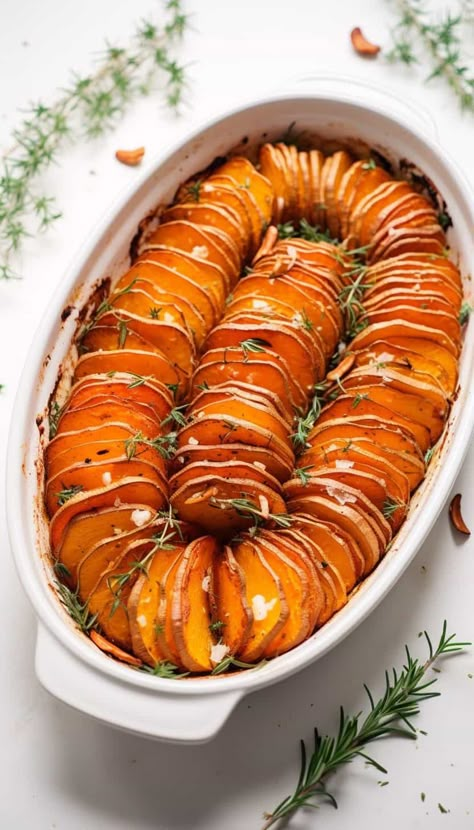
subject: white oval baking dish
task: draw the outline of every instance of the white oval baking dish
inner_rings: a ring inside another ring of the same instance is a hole
[[[462,462],[474,422],[474,384],[468,385],[474,369],[474,327],[469,325],[462,356],[459,391],[439,453],[412,502],[409,516],[384,560],[343,609],[304,644],[258,669],[230,676],[177,681],[157,678],[112,661],[76,630],[51,589],[51,575],[47,559],[47,528],[41,509],[41,438],[34,420],[45,412],[59,370],[67,358],[79,311],[94,284],[105,276],[116,276],[127,267],[130,242],[141,219],[159,203],[169,201],[181,181],[245,139],[250,143],[279,137],[291,123],[336,141],[358,139],[397,159],[406,158],[421,168],[443,195],[454,224],[449,235],[465,275],[473,270],[472,228],[474,224],[474,199],[460,171],[418,114],[376,89],[339,78],[316,83],[310,78],[303,92],[290,92],[246,105],[204,127],[167,155],[157,159],[152,171],[141,177],[131,192],[127,192],[84,246],[74,266],[69,270],[39,329],[20,382],[9,441],[7,504],[11,542],[20,578],[39,619],[35,669],[43,686],[64,702],[113,726],[162,740],[192,742],[206,741],[216,734],[243,695],[295,673],[334,647],[376,607],[407,567],[438,516]],[[71,305],[72,313],[61,323],[61,311]]]

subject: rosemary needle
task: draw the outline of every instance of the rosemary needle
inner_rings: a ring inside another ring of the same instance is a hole
[[[391,673],[385,672],[385,691],[376,703],[367,685],[364,687],[369,698],[370,710],[362,721],[362,713],[348,717],[341,707],[339,730],[335,737],[321,737],[316,728],[314,732],[314,748],[308,757],[305,743],[301,741],[301,765],[299,777],[294,792],[281,801],[271,813],[265,813],[263,830],[267,830],[282,819],[288,819],[302,807],[315,807],[322,799],[337,807],[336,799],[326,788],[326,777],[358,756],[383,773],[387,773],[385,769],[364,751],[366,747],[372,741],[392,735],[416,739],[417,732],[411,721],[420,712],[420,703],[440,695],[432,688],[439,678],[426,679],[426,674],[438,658],[463,650],[469,643],[455,641],[455,634],[447,636],[447,624],[445,620],[438,645],[434,648],[427,632],[423,632],[428,646],[428,657],[424,663],[413,658],[406,646],[406,662],[399,673],[394,668]]]

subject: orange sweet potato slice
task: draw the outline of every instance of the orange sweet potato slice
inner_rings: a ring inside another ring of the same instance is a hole
[[[169,478],[169,488],[171,494],[188,482],[196,478],[216,475],[225,479],[247,479],[259,482],[270,488],[281,495],[281,489],[280,482],[272,475],[251,463],[238,460],[226,460],[225,462],[211,461],[206,458],[202,460],[189,463]]]
[[[347,595],[342,577],[338,569],[327,560],[324,550],[315,542],[298,529],[293,528],[283,531],[285,541],[290,545],[297,546],[298,550],[304,549],[316,568],[321,587],[325,596],[325,605],[321,610],[317,622],[318,627],[324,624],[338,610],[347,603]]]
[[[73,492],[77,489],[81,492],[98,489],[109,483],[116,483],[127,477],[137,478],[142,477],[157,484],[166,490],[167,484],[165,476],[152,464],[139,458],[128,459],[125,455],[119,460],[102,462],[98,464],[79,464],[63,469],[56,475],[48,479],[45,497],[45,502],[50,517],[59,509],[62,503],[62,495],[69,490]]]
[[[245,597],[247,605],[252,609],[253,615],[249,634],[238,654],[239,658],[246,662],[256,662],[262,658],[265,651],[284,626],[290,613],[281,581],[277,575],[272,569],[259,548],[250,540],[247,539],[233,547],[234,557],[244,576],[245,582]]]
[[[114,318],[125,326],[127,330],[135,331],[159,349],[178,367],[185,373],[192,371],[195,355],[195,347],[187,328],[174,322],[166,322],[159,319],[145,318],[130,311],[124,311],[118,309],[111,313],[105,314],[101,321],[106,325],[113,324]],[[126,337],[123,344],[126,345]]]
[[[149,514],[149,520],[153,519],[153,513],[146,504],[129,504],[116,507],[102,508],[94,512],[77,514],[67,525],[60,545],[56,552],[56,557],[63,567],[62,574],[73,588],[77,585],[77,567],[89,549],[106,538],[136,529],[133,518],[133,514],[143,517]]]
[[[135,667],[141,667],[143,661],[129,654],[112,643],[100,634],[93,628],[90,632],[90,640],[102,651],[120,662],[126,663]]]
[[[142,431],[146,435],[153,435],[160,431],[160,421],[149,408],[150,416],[132,406],[127,407],[126,400],[121,403],[110,401],[71,410],[64,413],[59,422],[60,432],[80,431],[89,427],[99,426],[109,423],[125,421],[134,431]]]
[[[431,439],[430,433],[427,427],[420,423],[407,418],[395,410],[377,401],[366,391],[356,393],[353,389],[353,394],[341,395],[332,403],[324,407],[318,421],[318,425],[330,420],[343,418],[350,422],[354,416],[376,416],[390,425],[400,426],[410,435],[421,451],[424,454],[430,445]],[[368,395],[367,399],[362,395]]]
[[[419,339],[428,341],[441,347],[451,353],[456,361],[458,350],[455,342],[440,329],[403,319],[391,319],[381,322],[370,324],[356,335],[351,344],[351,349],[356,350],[366,348],[376,341],[382,339],[387,341],[398,343],[400,339]]]
[[[439,362],[419,353],[382,340],[371,344],[368,348],[354,352],[355,358],[355,365],[359,367],[366,366],[380,366],[393,369],[404,368],[424,376],[441,389],[447,397],[453,396],[454,388],[453,381],[445,367]],[[424,341],[427,346],[428,341]]]
[[[255,509],[264,513],[281,514],[286,512],[285,502],[275,491],[253,479],[224,478],[216,475],[208,475],[188,481],[172,494],[171,501],[173,508],[182,520],[198,525],[219,538],[232,536],[233,534],[254,524],[254,514],[245,507],[249,504]]]
[[[373,527],[367,519],[367,515],[358,507],[357,503],[345,504],[339,504],[327,497],[310,495],[293,499],[288,504],[289,512],[299,514],[304,513],[321,520],[328,521],[348,532],[355,540],[364,558],[364,566],[363,575],[367,575],[376,565],[380,557],[380,544]]]
[[[185,465],[201,462],[220,463],[229,464],[235,461],[244,464],[250,464],[282,483],[289,477],[294,463],[290,459],[284,460],[270,449],[233,443],[225,444],[207,444],[203,446],[188,444],[181,447],[173,462],[173,468],[177,471]]]
[[[265,144],[260,148],[259,155],[259,161],[260,169],[264,177],[271,183],[274,197],[273,201],[272,220],[276,223],[287,221],[289,214],[287,202],[287,185],[283,159],[274,146],[270,144]]]
[[[265,226],[270,222],[273,199],[273,190],[272,185],[268,179],[256,170],[255,166],[246,158],[241,156],[234,156],[222,165],[216,170],[214,175],[227,175],[237,182],[240,187],[251,193],[257,204],[262,217],[262,221]]]
[[[97,615],[97,623],[108,639],[127,651],[132,651],[132,642],[127,604],[134,585],[146,563],[147,557],[152,555],[155,548],[153,540],[144,538],[129,541],[124,548],[119,562],[115,562],[102,573],[96,585],[87,598],[89,612]]]
[[[288,435],[288,425],[280,416],[269,411],[268,407],[257,402],[237,396],[229,396],[222,400],[206,400],[193,404],[188,413],[188,419],[191,425],[204,417],[221,416],[234,424],[234,420],[242,420],[260,427],[271,432],[291,449],[291,445]]]
[[[259,551],[262,557],[278,578],[284,593],[289,613],[284,625],[272,638],[261,653],[263,658],[272,658],[293,648],[305,639],[312,631],[309,602],[310,596],[310,587],[306,569],[302,568],[302,563],[297,561],[295,557],[289,559],[280,543],[277,547],[261,538],[254,540],[254,545]]]
[[[81,492],[69,499],[55,514],[50,523],[50,543],[54,556],[61,543],[65,529],[74,516],[84,512],[107,507],[117,506],[121,504],[142,503],[149,505],[152,510],[157,511],[163,508],[167,501],[167,496],[162,487],[151,481],[141,478],[126,478],[114,484],[83,493]]]
[[[288,530],[278,529],[274,531],[270,530],[261,531],[258,538],[260,543],[268,549],[268,545],[275,552],[283,553],[285,557],[295,564],[298,570],[302,569],[308,583],[306,603],[307,607],[307,630],[305,637],[310,636],[319,621],[326,603],[322,574],[324,569],[322,570],[319,562],[315,561],[312,551],[308,549],[306,543],[293,528]],[[287,598],[291,614],[293,603],[287,593]],[[286,581],[282,573],[281,577],[283,587],[286,593]],[[279,574],[277,565],[274,569]]]
[[[322,200],[326,207],[326,226],[330,234],[333,238],[337,238],[340,234],[340,226],[337,195],[342,178],[352,164],[352,158],[345,150],[335,152],[332,156],[327,157],[323,167],[322,174],[321,188],[322,192]]]
[[[329,523],[320,521],[304,515],[295,514],[293,517],[300,532],[315,543],[323,553],[325,560],[340,574],[346,593],[350,592],[362,574],[364,561],[359,550],[359,556],[355,559],[351,550],[339,530]]]
[[[429,309],[417,308],[401,303],[395,307],[385,310],[372,310],[367,312],[363,319],[371,326],[379,324],[385,325],[387,330],[390,330],[390,323],[396,324],[401,321],[422,327],[442,332],[440,341],[443,346],[452,349],[454,356],[459,355],[461,334],[459,321],[454,314]]]
[[[79,358],[75,368],[75,379],[78,380],[88,375],[110,372],[129,373],[135,376],[159,378],[164,384],[179,385],[180,377],[164,355],[157,352],[143,350],[117,349],[119,350],[99,351],[85,354]]]
[[[196,307],[205,319],[207,328],[211,328],[220,316],[223,303],[223,295],[222,280],[218,272],[212,282],[209,291],[206,291],[203,279],[196,270],[189,268],[189,263],[184,264],[180,257],[180,252],[175,252],[176,264],[172,267],[165,265],[156,259],[150,259],[152,252],[148,252],[139,259],[133,269],[134,285],[146,287],[149,292],[153,292],[159,299],[160,291],[178,293]],[[154,253],[163,255],[170,252],[159,250]],[[116,286],[116,290],[120,290],[122,281],[120,279]]]
[[[258,446],[270,449],[284,460],[290,460],[294,457],[288,436],[284,441],[265,427],[254,424],[251,421],[228,415],[222,406],[222,414],[206,415],[191,423],[181,429],[178,436],[178,453],[185,444],[204,445],[222,443],[240,443],[250,446]]]
[[[56,463],[61,468],[62,459],[58,458],[64,453],[74,451],[76,447],[82,456],[84,452],[84,445],[96,445],[90,450],[100,456],[108,454],[106,448],[102,449],[101,444],[110,440],[122,443],[122,450],[126,441],[133,437],[134,431],[126,424],[113,424],[58,434],[50,441],[45,450],[45,460],[47,476],[54,474],[53,468],[56,472]],[[85,459],[91,457],[86,451],[84,462],[88,463]]]
[[[310,212],[308,219],[311,224],[319,226],[322,230],[326,228],[326,208],[322,198],[322,172],[324,161],[324,157],[321,151],[313,149],[309,151],[309,164],[311,188],[310,205]]]
[[[136,384],[132,381],[129,375],[122,375],[117,373],[110,377],[106,374],[90,375],[78,381],[73,385],[68,402],[68,409],[85,404],[94,396],[105,394],[109,397],[117,397],[129,401],[137,401],[151,406],[163,421],[173,406],[173,397],[169,388],[161,381],[148,378],[142,383]]]
[[[206,260],[222,269],[229,277],[230,282],[234,281],[238,275],[240,262],[237,249],[225,234],[220,234],[216,229],[209,227],[202,227],[194,223],[179,220],[158,226],[144,243],[140,253],[157,248],[165,248],[189,253],[193,256]]]
[[[246,251],[246,240],[239,221],[239,215],[231,208],[202,199],[197,203],[190,202],[178,204],[170,207],[165,210],[161,217],[163,224],[168,221],[183,220],[206,226],[214,227],[226,234],[234,241],[238,248],[241,257],[244,258]]]
[[[223,550],[214,557],[212,571],[212,604],[213,622],[222,642],[228,648],[228,654],[233,655],[240,653],[249,636],[252,623],[253,615],[247,600],[245,589],[245,580],[243,572],[236,561],[231,546],[224,546]]]
[[[205,408],[207,404],[236,398],[259,405],[269,412],[273,417],[277,418],[283,427],[288,429],[289,424],[288,420],[285,416],[284,410],[278,409],[278,403],[273,396],[264,389],[249,384],[226,382],[210,389],[203,389],[196,394],[187,410],[188,416]]]
[[[210,628],[211,618],[205,580],[211,570],[214,559],[218,552],[218,546],[216,540],[210,536],[204,536],[193,541],[187,545],[178,567],[173,589],[171,613],[174,637],[178,650],[181,665],[189,671],[200,672],[211,670],[214,664],[212,649],[214,641]]]

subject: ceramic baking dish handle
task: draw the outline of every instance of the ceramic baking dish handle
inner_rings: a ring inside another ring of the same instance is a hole
[[[208,741],[216,735],[232,712],[242,696],[241,691],[217,692],[207,695],[184,695],[140,688],[111,678],[79,660],[68,650],[40,623],[38,629],[36,652],[36,671],[39,681],[47,691],[66,704],[103,722],[144,736],[170,742],[201,743]]]
[[[382,109],[388,114],[408,118],[410,126],[414,120],[432,139],[438,140],[438,131],[435,119],[419,102],[411,103],[395,94],[392,90],[370,81],[355,79],[349,76],[320,73],[316,73],[304,76],[298,76],[291,80],[285,81],[284,86],[279,88],[278,92],[290,92],[297,93],[300,89],[305,89],[310,92],[326,91],[332,96],[337,97],[338,93],[349,92],[354,102],[374,104]]]

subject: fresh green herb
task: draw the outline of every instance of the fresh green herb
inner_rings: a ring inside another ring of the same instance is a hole
[[[179,388],[179,384],[177,383],[175,384],[166,384],[167,388],[171,391],[174,399],[176,399]]]
[[[362,401],[370,399],[369,398],[369,394],[367,393],[362,394],[358,393],[354,396],[353,401],[351,407],[353,408],[357,408]]]
[[[170,679],[180,679],[189,676],[189,672],[183,672],[174,664],[168,661],[164,660],[162,661],[158,661],[153,667],[143,664],[140,668],[140,670],[148,673],[154,676]]]
[[[271,347],[271,343],[264,339],[260,338],[250,338],[246,340],[240,341],[239,346],[234,348],[240,348],[246,358],[249,353],[262,353],[266,351],[266,347]]]
[[[318,225],[314,226],[310,225],[308,221],[303,218],[300,222],[298,236],[309,241],[316,242],[326,242],[332,244],[337,243],[338,239],[332,238],[329,231],[322,231]],[[321,208],[326,206],[320,206]]]
[[[61,413],[61,408],[57,401],[52,401],[49,408],[49,414],[48,418],[49,428],[49,437],[50,439],[54,438],[57,432],[58,424]]]
[[[113,307],[117,300],[131,292],[138,278],[134,278],[129,284],[119,291],[111,295],[100,303],[88,322],[82,327],[77,340],[80,347],[85,337],[89,332],[99,321],[106,313],[112,313],[119,323],[123,318],[115,311]],[[119,334],[120,339],[120,328],[118,324]],[[127,332],[124,334],[126,339]]]
[[[362,164],[362,169],[367,170],[372,170],[376,168],[377,166],[375,161],[373,158],[369,158],[367,161]]]
[[[307,486],[311,479],[309,471],[313,469],[314,465],[310,465],[294,469],[295,474],[300,480],[303,486]]]
[[[200,200],[200,192],[202,184],[202,180],[199,179],[186,186],[187,193],[197,204]]]
[[[81,603],[79,599],[78,592],[74,592],[61,582],[55,582],[55,586],[62,604],[74,622],[82,632],[86,633],[92,629],[96,623],[97,619],[97,614],[92,615],[89,611],[87,602]]]
[[[119,333],[118,344],[120,349],[124,348],[125,344],[128,334],[128,329],[126,320],[120,318],[117,323],[117,328]]]
[[[177,432],[170,432],[162,436],[158,436],[153,439],[149,439],[144,436],[142,432],[137,432],[136,434],[125,440],[124,445],[127,459],[130,460],[138,455],[137,449],[140,445],[151,448],[158,452],[163,458],[170,459],[173,455],[176,448]]]
[[[169,16],[162,29],[150,21],[142,21],[127,47],[118,47],[107,44],[97,69],[86,76],[73,74],[70,82],[56,101],[48,105],[39,100],[26,110],[22,121],[12,134],[12,145],[0,165],[0,277],[13,278],[17,277],[12,262],[12,255],[20,250],[25,239],[30,235],[29,228],[32,219],[36,225],[35,232],[46,231],[61,215],[52,198],[38,192],[36,186],[41,175],[57,160],[61,148],[73,139],[84,136],[96,137],[114,125],[134,99],[152,92],[154,76],[159,72],[164,81],[166,103],[175,110],[181,102],[186,82],[184,67],[172,59],[170,50],[182,36],[187,26],[187,18],[182,10],[180,0],[170,0],[164,5]]]
[[[351,447],[353,442],[352,439],[349,439],[346,444],[342,449],[342,452],[345,453],[349,451]]]
[[[435,451],[435,447],[430,447],[426,452],[424,458],[426,466],[427,465],[429,464]]]
[[[295,450],[300,454],[308,445],[308,437],[316,422],[319,417],[323,405],[325,401],[325,396],[327,389],[325,382],[314,386],[314,395],[309,409],[307,414],[298,418],[296,424],[296,431],[291,436]]]
[[[243,669],[258,669],[263,667],[268,662],[264,659],[256,664],[249,663],[239,660],[232,655],[228,655],[222,659],[219,663],[215,665],[211,672],[212,675],[217,675],[225,672],[232,667]]]
[[[393,34],[393,47],[387,56],[390,61],[411,65],[419,62],[418,44],[431,60],[432,70],[426,79],[442,78],[448,84],[463,110],[474,111],[474,78],[470,73],[467,62],[462,54],[462,31],[467,18],[467,10],[461,9],[455,16],[450,12],[446,13],[443,19],[436,21],[431,18],[425,4],[420,0],[395,0],[399,18]]]
[[[159,318],[159,315],[162,309],[160,308],[154,307],[150,307],[149,314],[151,318],[155,320]]]
[[[326,789],[326,777],[359,756],[382,773],[387,772],[382,766],[365,752],[366,746],[373,741],[392,735],[416,739],[417,732],[411,721],[420,712],[420,704],[440,694],[431,689],[438,679],[426,680],[426,674],[437,659],[462,650],[471,643],[455,642],[455,635],[447,636],[447,626],[445,621],[438,645],[434,649],[428,633],[424,632],[429,651],[428,658],[424,663],[412,657],[406,646],[406,663],[400,672],[392,670],[392,676],[386,671],[384,693],[377,703],[365,685],[371,709],[361,722],[362,714],[347,716],[341,708],[338,736],[321,738],[316,728],[314,735],[314,748],[308,759],[305,743],[301,742],[301,770],[294,793],[286,797],[270,814],[266,814],[263,830],[267,830],[282,819],[288,819],[301,808],[318,806],[318,800],[323,799],[337,807],[336,798]]]
[[[444,807],[441,803],[438,803],[438,807],[439,811],[443,814],[445,814],[449,813],[449,810]]]
[[[221,634],[223,629],[226,625],[227,624],[219,620],[216,621],[209,624],[209,631],[213,633],[217,633]]]
[[[277,224],[278,237],[281,239],[286,239],[294,237],[296,234],[293,222],[287,222],[283,224]]]
[[[406,507],[403,503],[393,499],[388,498],[384,500],[382,511],[383,515],[386,519],[390,519],[399,508]]]
[[[68,487],[63,487],[63,489],[55,494],[57,497],[57,502],[60,507],[64,505],[67,501],[75,496],[79,493],[83,491],[83,485],[77,484],[79,485],[71,485]]]
[[[158,636],[164,633],[164,625],[159,623],[156,623],[154,627],[154,631],[157,636]]]
[[[438,222],[442,229],[445,231],[453,225],[452,220],[450,216],[447,212],[443,211],[439,211],[437,215]]]
[[[468,321],[469,317],[473,310],[473,306],[469,302],[465,301],[462,304],[459,314],[459,321],[460,325],[465,325]]]
[[[197,385],[197,389],[202,390],[200,391],[205,391],[209,390],[209,385],[205,381],[202,383]]]
[[[181,426],[185,426],[187,422],[185,417],[183,413],[187,408],[187,404],[183,404],[173,408],[166,417],[161,423],[162,427],[170,423],[175,424],[175,423]]]
[[[59,579],[67,579],[71,577],[71,573],[65,564],[58,559],[54,559],[53,568],[55,573]]]
[[[153,379],[153,376],[142,376],[135,373],[131,372],[129,373],[134,379],[128,384],[128,388],[131,389],[139,387],[146,383],[148,380]]]
[[[426,797],[426,794],[423,792],[421,792],[420,795],[421,801],[424,802]]]
[[[362,317],[365,313],[365,309],[362,302],[364,294],[371,284],[364,281],[366,276],[366,270],[363,265],[359,270],[355,280],[351,284],[344,287],[339,294],[340,307],[345,319],[345,335],[346,339],[350,340],[367,326],[367,321]]]
[[[263,509],[250,500],[245,498],[229,499],[224,499],[211,496],[209,500],[209,505],[217,509],[233,509],[240,516],[252,519],[254,523],[253,527],[249,530],[249,535],[256,535],[264,522],[269,521],[273,521],[277,526],[287,528],[291,526],[292,518],[289,514],[275,514],[263,511]]]
[[[310,332],[314,329],[314,325],[307,315],[307,314],[304,308],[298,314],[298,321],[303,329]]]

